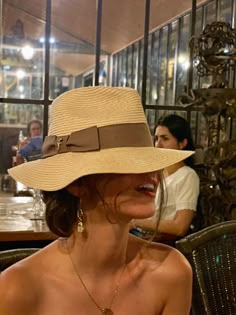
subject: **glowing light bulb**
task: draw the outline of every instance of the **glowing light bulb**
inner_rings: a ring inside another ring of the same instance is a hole
[[[34,53],[34,49],[29,45],[25,45],[21,50],[22,55],[25,60],[29,60],[33,58]]]

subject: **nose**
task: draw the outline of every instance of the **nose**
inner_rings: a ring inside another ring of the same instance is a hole
[[[163,148],[163,147],[161,139],[157,139],[159,140],[156,140],[155,145],[155,147],[162,148]]]

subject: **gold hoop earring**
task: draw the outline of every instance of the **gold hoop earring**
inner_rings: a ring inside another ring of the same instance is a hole
[[[80,208],[77,212],[78,224],[77,226],[77,230],[80,234],[81,233],[84,231],[84,217],[83,210]]]

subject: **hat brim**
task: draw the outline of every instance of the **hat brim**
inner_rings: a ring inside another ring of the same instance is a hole
[[[125,174],[131,174],[146,173],[159,170],[183,160],[195,152],[190,151],[163,149],[153,147],[135,148],[115,148],[98,151],[79,153],[71,152],[60,154],[47,158],[25,163],[9,169],[8,172],[15,180],[22,183],[28,187],[49,191],[54,191],[65,187],[75,180],[86,175],[106,173]]]

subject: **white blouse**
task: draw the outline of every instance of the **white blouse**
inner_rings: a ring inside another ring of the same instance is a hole
[[[161,215],[161,219],[174,220],[176,215],[177,211],[189,209],[190,210],[196,211],[197,204],[199,192],[199,178],[196,172],[192,168],[187,166],[183,166],[172,174],[165,178],[164,183],[164,193],[165,195],[163,207],[164,208]],[[159,213],[158,211],[159,207],[160,195],[160,189],[158,187],[155,201],[157,210],[156,214],[158,218]]]

